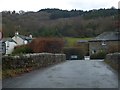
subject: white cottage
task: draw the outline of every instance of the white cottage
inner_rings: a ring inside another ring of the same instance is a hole
[[[6,50],[5,41],[4,43],[1,39],[0,42],[0,54],[4,54],[2,55],[6,54]]]
[[[15,46],[17,46],[17,43],[11,38],[3,38],[2,42],[4,42],[5,43],[3,47],[5,47],[5,54],[11,54],[13,51]]]
[[[32,40],[32,36],[30,34],[30,37],[25,36],[21,35],[20,36],[18,32],[16,32],[14,37],[11,38],[18,44],[16,45],[22,45],[30,43]]]
[[[32,40],[32,35],[29,36],[29,37],[21,35],[20,36],[18,32],[16,32],[14,37],[10,38],[3,38],[0,44],[2,47],[1,49],[0,47],[0,52],[1,50],[3,54],[11,54],[16,46],[21,45],[27,44],[31,42]]]

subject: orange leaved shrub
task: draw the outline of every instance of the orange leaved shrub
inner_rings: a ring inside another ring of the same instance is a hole
[[[39,53],[45,52],[50,53],[61,53],[62,51],[62,49],[64,45],[64,40],[60,38],[37,38],[33,40],[29,45],[29,47],[34,51],[32,52]]]

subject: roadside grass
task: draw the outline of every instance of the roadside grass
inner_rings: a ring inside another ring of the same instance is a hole
[[[2,77],[3,79],[6,78],[18,76],[27,72],[29,72],[33,70],[33,68],[20,68],[18,69],[12,69],[2,70]]]
[[[53,66],[53,65],[58,64],[60,63],[55,63],[47,66],[37,67],[34,66],[32,67],[19,68],[13,69],[6,69],[2,70],[1,75],[1,79],[6,79],[7,78],[19,76],[23,74],[28,73],[35,70],[42,69]],[[62,63],[64,62],[59,62]]]
[[[68,37],[64,37],[65,41],[66,39],[66,43],[65,47],[72,47],[76,45],[77,43],[77,41],[82,40],[91,40],[93,38],[80,38]]]

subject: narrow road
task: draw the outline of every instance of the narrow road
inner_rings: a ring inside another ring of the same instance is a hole
[[[71,61],[67,61],[63,63],[56,65],[40,70],[33,71],[29,73],[25,74],[24,75],[13,78],[3,80],[3,88],[118,88],[118,78],[117,73],[106,64],[102,61],[78,60],[73,60]]]

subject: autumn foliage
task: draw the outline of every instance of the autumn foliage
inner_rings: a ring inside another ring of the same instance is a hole
[[[36,38],[38,39],[34,39],[29,45],[29,47],[34,51],[32,52],[39,53],[45,52],[50,53],[61,53],[64,43],[63,39],[59,38]]]

